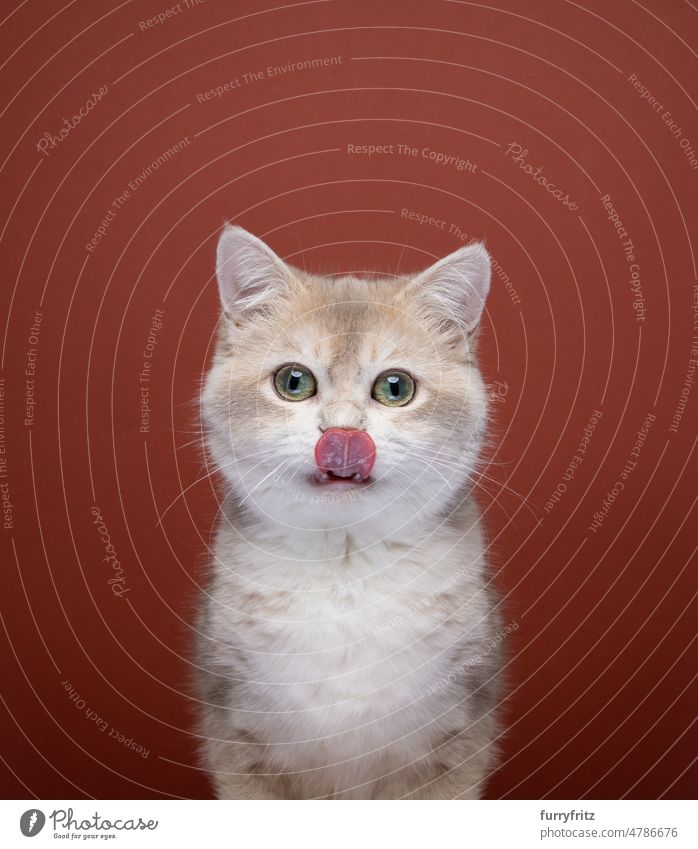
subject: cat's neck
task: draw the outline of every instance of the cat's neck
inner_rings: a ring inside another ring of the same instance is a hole
[[[421,515],[408,521],[398,515],[382,520],[370,519],[347,526],[305,529],[288,527],[269,518],[242,514],[231,504],[224,511],[223,530],[232,542],[290,559],[329,560],[340,562],[357,554],[366,556],[389,550],[396,556],[413,549],[437,545],[446,537],[461,536],[479,527],[480,512],[472,496],[467,496],[452,509],[438,515]]]

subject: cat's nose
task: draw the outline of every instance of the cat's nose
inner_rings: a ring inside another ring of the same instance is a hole
[[[368,477],[375,462],[376,452],[376,446],[369,434],[361,430],[341,428],[330,428],[324,432],[317,442],[315,449],[315,458],[318,471],[323,478],[338,478],[364,480]]]
[[[321,411],[319,426],[323,432],[332,428],[351,430],[360,430],[364,424],[364,411],[361,405],[351,399],[337,399],[325,402]]]

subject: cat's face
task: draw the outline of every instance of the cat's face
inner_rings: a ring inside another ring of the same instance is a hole
[[[473,338],[490,284],[489,257],[480,244],[463,248],[413,278],[364,280],[351,277],[330,278],[313,276],[285,265],[267,246],[240,228],[227,226],[219,241],[217,275],[224,310],[215,358],[206,383],[203,400],[209,450],[235,500],[255,518],[280,527],[324,530],[339,527],[371,528],[380,535],[415,526],[455,505],[479,453],[486,412],[485,393],[474,357]]]

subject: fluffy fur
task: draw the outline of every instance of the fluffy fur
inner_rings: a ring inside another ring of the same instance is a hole
[[[205,759],[219,798],[477,798],[493,765],[500,657],[490,646],[499,624],[487,570],[485,533],[470,488],[486,421],[486,393],[473,351],[475,332],[489,287],[489,257],[481,244],[464,247],[412,279],[321,278],[288,266],[259,240],[237,227],[226,227],[219,241],[217,273],[223,309],[217,347],[202,399],[209,452],[225,484],[225,500],[215,542],[210,583],[199,622],[199,692]],[[365,428],[378,449],[369,482],[322,485],[315,480],[314,447],[323,428]],[[391,367],[410,372],[418,385],[412,402],[402,408],[383,406],[370,396],[374,378]],[[304,401],[286,402],[274,391],[273,374],[287,362],[310,368],[317,381],[317,395]]]

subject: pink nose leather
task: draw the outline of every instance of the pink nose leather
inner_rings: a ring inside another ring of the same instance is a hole
[[[324,432],[318,441],[315,448],[315,459],[319,472],[324,474],[331,473],[336,477],[366,479],[374,465],[376,453],[376,446],[369,434],[364,431],[339,428],[331,428]]]

